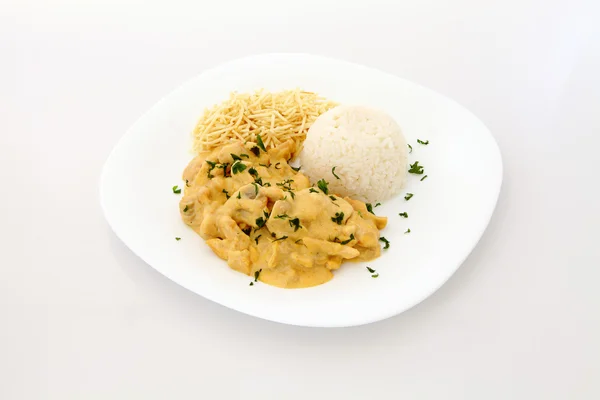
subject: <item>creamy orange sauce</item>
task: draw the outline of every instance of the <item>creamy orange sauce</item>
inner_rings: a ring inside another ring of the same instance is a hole
[[[213,251],[233,269],[253,277],[258,272],[259,280],[272,285],[285,288],[298,288],[314,286],[329,281],[333,276],[332,271],[339,268],[344,260],[369,260],[380,256],[379,231],[387,225],[387,218],[376,216],[368,212],[363,202],[335,195],[311,186],[307,177],[291,168],[288,162],[296,145],[290,140],[265,153],[254,145],[235,142],[194,158],[185,169],[183,178],[186,182],[185,193],[180,203],[182,220],[201,236]]]

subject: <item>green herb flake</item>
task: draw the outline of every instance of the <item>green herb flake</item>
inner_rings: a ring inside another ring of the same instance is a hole
[[[423,176],[420,180],[421,181],[425,180],[428,176],[429,175],[427,175]]]
[[[377,273],[370,276],[373,278],[375,278],[379,277],[379,274]]]
[[[399,216],[406,218],[408,218],[408,216],[407,212],[402,212],[404,213],[399,213]]]
[[[262,271],[262,269],[258,269],[260,270],[254,272],[254,282],[257,282],[259,276]]]
[[[253,286],[254,284],[255,283],[251,281],[249,284],[249,286]]]
[[[266,149],[263,142],[261,137],[260,134],[257,134],[256,140],[257,138],[257,144],[260,149],[266,152]]]
[[[407,144],[407,145],[409,149],[409,153],[412,153],[412,149],[413,150],[411,145],[409,144]]]
[[[318,193],[318,191],[311,187],[309,190],[309,193]]]
[[[253,167],[252,167],[248,169],[248,173],[252,176],[256,178],[258,175],[258,174],[257,170]]]
[[[177,241],[180,241],[182,239],[179,237],[175,237],[176,242]]]
[[[374,273],[377,271],[373,269],[367,266],[368,267],[366,267],[369,272],[370,273]]]
[[[241,193],[242,192],[238,191],[237,199],[241,199]]]
[[[367,211],[374,215],[376,214],[374,213],[372,205],[370,203],[366,203],[366,205]]]
[[[337,199],[335,196],[331,196],[330,194],[329,198],[333,201],[335,202]]]
[[[406,201],[410,200],[413,196],[413,194],[411,193],[407,193],[404,198],[405,198]]]
[[[408,229],[407,230],[406,232],[405,230],[405,234],[407,234],[411,232],[410,228]]]
[[[292,199],[295,199],[295,195],[294,192],[293,192],[290,190],[286,191],[291,195]]]
[[[344,213],[342,212],[337,212],[334,217],[331,218],[332,221],[338,223],[336,224],[341,225],[344,217]]]
[[[259,147],[253,147],[249,150],[257,157],[260,155],[260,151]]]
[[[276,219],[285,219],[290,217],[286,214],[281,214],[274,217]]]
[[[361,211],[357,211],[358,215],[362,218],[364,219],[364,218]]]
[[[222,192],[223,193],[225,194],[227,200],[228,199],[230,198],[230,196],[227,190],[225,189],[223,189]]]
[[[247,154],[240,154],[240,157],[249,158],[249,155]]]
[[[295,244],[300,244],[298,243],[302,242],[302,239],[299,239],[295,241]]]
[[[263,227],[265,225],[266,221],[263,217],[260,217],[255,220],[255,223],[257,227],[257,229],[259,229]]]
[[[328,188],[328,182],[323,179],[322,179],[317,182],[317,185],[321,191],[327,195],[329,193]]]
[[[177,186],[179,185],[176,185],[172,187],[172,190],[174,194],[179,194],[181,193],[181,189]]]
[[[299,218],[293,218],[295,219],[291,219],[288,221],[290,226],[294,228],[294,232],[303,227],[300,225],[300,221]]]
[[[420,162],[416,160],[414,164],[410,164],[410,168],[408,171],[409,173],[418,174],[423,174],[424,172],[424,167],[417,164]]]
[[[340,178],[335,172],[336,167],[335,165],[332,169],[332,173],[335,178],[339,180]]]
[[[301,166],[297,167],[298,168],[290,166],[294,171],[299,172],[299,171],[301,168]]]
[[[417,143],[424,145],[428,145],[429,144],[429,140],[423,141],[419,139],[417,139]]]
[[[381,205],[381,203],[375,203],[377,204],[373,207],[377,207]]]
[[[381,241],[385,243],[384,250],[389,248],[390,247],[390,243],[385,237],[381,237],[380,236],[379,241]]]
[[[353,236],[355,235],[351,234],[349,239],[346,240],[341,242],[340,244],[345,245],[349,243],[356,238]]]
[[[255,240],[254,238],[256,244],[258,245],[258,242],[259,238],[263,235],[259,234],[256,238],[255,236]]]
[[[185,180],[186,187],[189,187],[189,183],[188,180]]]
[[[235,174],[243,172],[247,167],[246,166],[246,165],[239,161],[236,161],[233,165],[231,169],[232,173]]]
[[[186,205],[183,210],[184,213],[188,211],[189,207],[190,206]]]
[[[241,159],[240,157],[232,153],[230,153],[231,156],[234,161],[240,161]]]
[[[289,237],[287,236],[283,236],[280,238],[278,238],[272,241],[273,242],[274,242],[287,239]]]

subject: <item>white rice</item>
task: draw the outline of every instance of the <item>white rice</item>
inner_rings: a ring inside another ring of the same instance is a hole
[[[303,173],[309,177],[312,183],[324,178],[329,184],[330,192],[372,203],[385,200],[398,193],[404,184],[407,171],[407,148],[406,141],[397,123],[383,111],[360,106],[338,106],[319,116],[310,128],[299,157]],[[332,171],[335,166],[335,173],[340,179],[335,178]]]

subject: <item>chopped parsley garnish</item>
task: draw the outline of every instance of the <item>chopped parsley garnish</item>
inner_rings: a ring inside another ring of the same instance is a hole
[[[335,196],[331,196],[330,194],[329,198],[333,201],[335,202],[337,199]]]
[[[373,208],[371,204],[370,203],[366,203],[366,205],[367,211],[374,215],[375,215],[373,211]]]
[[[427,145],[429,144],[429,140],[423,141],[419,139],[417,139],[417,141],[418,143],[423,145]]]
[[[255,283],[251,281],[249,284],[249,286],[253,286],[254,284]]]
[[[175,237],[176,242],[177,241],[180,241],[182,239],[179,237]]]
[[[252,183],[253,186],[254,184],[255,191],[255,195],[258,195],[258,190],[259,192],[258,185],[256,183]]]
[[[237,199],[241,199],[241,192],[238,191]]]
[[[352,234],[351,234],[349,239],[346,240],[341,242],[340,244],[345,245],[349,243],[350,242],[355,239],[354,235]]]
[[[174,194],[179,194],[181,193],[181,189],[177,187],[179,186],[177,185],[176,185],[172,187],[172,190]]]
[[[226,199],[229,199],[230,197],[230,196],[227,190],[225,189],[223,189],[222,192],[223,193],[226,195]]]
[[[258,173],[256,169],[252,167],[248,169],[248,173],[252,176],[256,178],[257,176],[258,178]]]
[[[322,179],[317,182],[317,185],[322,192],[323,190],[323,193],[327,194],[329,193],[328,188],[328,182],[323,179]]]
[[[266,168],[270,167],[268,165],[259,163],[259,164],[257,165],[262,166]]]
[[[371,273],[375,273],[377,271],[373,269],[367,266],[368,267],[366,267],[369,272]]]
[[[278,166],[282,163],[279,162],[275,164],[275,169],[281,169],[281,167],[278,168]]]
[[[295,244],[299,244],[297,243],[302,242],[302,239],[299,239],[295,241]]]
[[[249,155],[247,154],[240,154],[240,158],[241,157],[249,158]]]
[[[358,215],[362,218],[364,219],[364,218],[361,211],[357,211]]]
[[[251,230],[252,228],[248,226],[249,227],[247,227],[243,229],[242,228],[242,233],[243,231],[246,235],[250,236]]]
[[[266,221],[263,217],[260,217],[256,219],[255,222],[257,226],[257,229],[259,229],[263,227],[265,225]]]
[[[420,180],[421,181],[425,180],[428,176],[429,175],[427,175],[423,176]]]
[[[186,181],[185,179],[186,187],[189,187],[189,183],[187,179]]]
[[[388,249],[390,246],[390,242],[384,237],[380,237],[379,240],[385,243],[384,249]]]
[[[262,186],[263,185],[262,178],[260,177],[255,177],[255,183],[257,183],[257,184]]]
[[[332,221],[338,223],[336,224],[341,225],[344,217],[344,213],[342,212],[337,212],[334,217],[331,218]]]
[[[227,172],[227,168],[229,165],[229,163],[222,163],[224,164],[220,164],[215,168],[221,168],[223,169],[223,173],[226,178],[228,176]],[[231,176],[231,169],[229,172],[229,176]]]
[[[287,239],[289,237],[287,236],[283,236],[280,238],[278,238],[272,241],[273,242],[274,242]]]
[[[381,203],[377,203],[374,207],[377,207],[381,205]]]
[[[293,182],[295,181],[292,179],[287,179],[282,182],[283,183],[278,183],[275,185],[280,186],[285,190],[292,190],[291,185],[292,181]]]
[[[267,182],[266,182],[262,185],[266,187],[270,187],[272,186],[271,183]],[[262,182],[262,179],[261,180]]]
[[[259,238],[263,235],[259,234],[256,238],[255,236],[255,240],[254,238],[256,244],[258,245],[258,242]]]
[[[235,174],[242,172],[247,168],[246,165],[239,161],[236,161],[233,165],[231,169],[232,173]]]
[[[340,178],[336,173],[335,175],[335,170],[336,166],[335,165],[332,169],[332,173],[333,175],[336,179],[340,179]]]
[[[377,273],[370,276],[373,278],[376,278],[380,275]]]
[[[259,147],[252,147],[250,150],[254,155],[258,157],[260,153]]]
[[[216,163],[208,160],[206,160],[206,163],[211,167],[210,170],[214,169],[216,167]]]
[[[232,153],[230,153],[231,156],[234,161],[240,161],[241,159],[240,157]]]
[[[412,149],[413,150],[411,145],[409,144],[407,144],[407,145],[409,149],[409,153],[412,153]]]
[[[410,228],[408,229],[407,230],[406,232],[405,230],[405,234],[406,234],[411,232]]]
[[[272,232],[271,235],[272,237],[276,237],[276,236],[275,232]]]
[[[409,173],[418,174],[423,174],[424,170],[424,167],[417,164],[420,162],[416,161],[415,162],[414,164],[410,164],[410,168],[408,171]]]
[[[286,214],[281,214],[276,216],[273,218],[280,219],[285,219],[290,217]]]
[[[257,144],[260,149],[266,152],[266,149],[263,142],[261,137],[260,134],[257,134]]]
[[[318,193],[318,191],[311,187],[309,190],[309,193]]]
[[[262,269],[258,269],[260,270],[254,272],[254,282],[257,282],[259,276],[262,271]]]
[[[300,225],[300,221],[299,218],[295,218],[289,220],[290,227],[294,227],[294,232],[303,227]]]
[[[298,168],[290,166],[294,171],[298,172],[301,168],[301,166],[297,167]]]
[[[287,192],[290,193],[290,194],[293,200],[294,198],[295,200],[295,195],[293,191],[292,193],[291,189],[290,191]]]
[[[404,213],[399,213],[399,216],[406,218],[408,218],[408,216],[407,212],[402,212]]]
[[[405,198],[406,201],[410,200],[413,196],[413,194],[411,193],[407,193],[404,198]]]
[[[187,212],[189,208],[189,207],[190,206],[186,205],[183,210],[183,212]]]

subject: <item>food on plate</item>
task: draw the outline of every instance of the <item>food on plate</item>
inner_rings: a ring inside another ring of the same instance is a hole
[[[392,117],[380,110],[359,106],[342,105],[331,109],[318,117],[309,130],[299,158],[303,173],[307,175],[312,182],[323,178],[329,181],[330,190],[342,196],[348,196],[367,202],[383,201],[395,194],[401,189],[405,181],[407,170],[407,144],[399,126]]]
[[[232,93],[229,99],[223,102],[205,110],[193,131],[194,141],[194,150],[198,153],[217,149],[230,142],[239,140],[246,142],[257,143],[257,134],[260,134],[266,149],[271,149],[290,139],[294,140],[293,157],[298,153],[309,128],[318,116],[337,105],[314,93],[297,89],[270,93],[263,90],[259,90],[253,93]]]
[[[298,147],[298,137],[291,136],[280,143],[262,140],[262,135],[258,135],[256,142],[228,141],[201,153],[190,162],[182,175],[186,183],[180,206],[182,219],[207,242],[209,247],[233,269],[272,285],[285,288],[297,288],[314,286],[329,281],[344,260],[370,260],[380,256],[379,231],[387,225],[387,218],[376,216],[370,212],[362,201],[340,196],[338,186],[321,178],[313,187],[307,177],[288,164]]]

